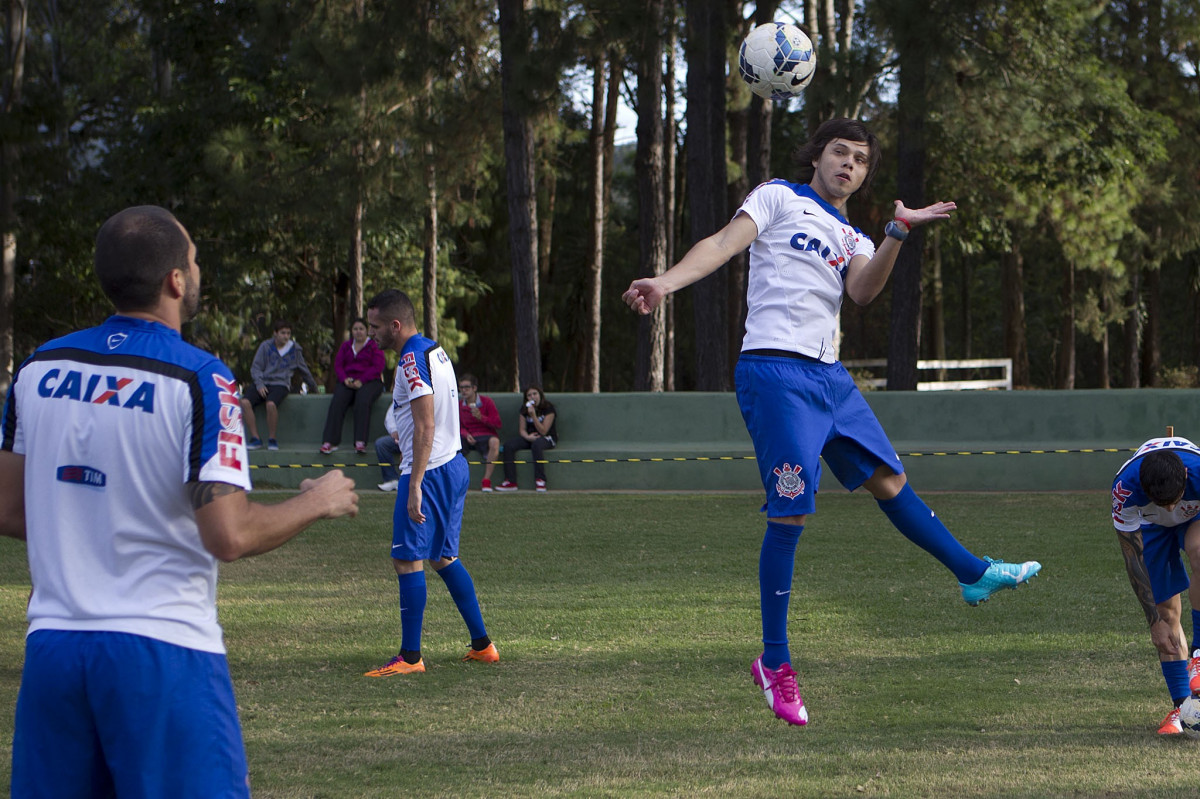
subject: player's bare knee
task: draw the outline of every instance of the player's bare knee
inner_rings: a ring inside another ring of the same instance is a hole
[[[905,473],[896,473],[886,466],[880,466],[863,485],[877,500],[889,500],[895,498],[907,482]]]
[[[424,560],[412,561],[401,560],[393,558],[393,563],[396,574],[401,575],[413,573],[424,569]]]
[[[1195,536],[1189,535],[1184,548],[1185,553],[1194,579],[1200,579],[1200,535]]]

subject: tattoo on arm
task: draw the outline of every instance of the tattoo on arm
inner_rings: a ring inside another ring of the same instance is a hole
[[[1142,534],[1140,530],[1131,532],[1118,530],[1117,532],[1131,585],[1138,600],[1146,616],[1148,625],[1154,625],[1160,618],[1144,559]]]
[[[195,481],[187,484],[187,486],[193,509],[198,510],[213,501],[218,497],[242,491],[240,487],[221,482]]]

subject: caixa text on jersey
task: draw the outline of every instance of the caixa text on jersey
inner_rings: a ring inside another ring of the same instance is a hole
[[[106,404],[126,408],[138,408],[148,413],[154,413],[155,384],[148,381],[141,381],[134,387],[134,378],[95,374],[86,375],[79,371],[69,370],[64,373],[56,368],[48,370],[37,386],[39,395],[46,398],[61,398],[97,404]]]

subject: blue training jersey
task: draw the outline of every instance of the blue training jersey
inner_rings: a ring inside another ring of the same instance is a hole
[[[1147,525],[1174,527],[1191,522],[1200,511],[1200,448],[1187,439],[1176,437],[1152,439],[1143,444],[1118,472],[1114,480],[1112,490],[1112,513],[1115,529],[1127,532],[1136,531]],[[1142,488],[1140,480],[1140,469],[1143,457],[1149,453],[1165,449],[1175,451],[1187,468],[1187,478],[1182,499],[1170,512],[1150,501]]]
[[[251,487],[237,383],[229,369],[214,356],[184,342],[178,332],[158,323],[117,315],[97,326],[45,343],[18,369],[3,411],[3,448],[24,457],[27,547],[33,590],[27,613],[30,632],[42,629],[127,632],[198,650],[225,652],[215,606],[217,561],[202,543],[186,484],[195,481],[225,482],[247,490]]]
[[[432,396],[434,403],[434,438],[426,469],[432,470],[454,458],[461,449],[459,403],[455,371],[447,354],[436,342],[417,333],[407,340],[401,349],[394,388],[391,412],[398,438],[397,443],[400,451],[399,468],[401,474],[408,474],[412,471],[414,426],[411,409],[411,400],[424,396]]]

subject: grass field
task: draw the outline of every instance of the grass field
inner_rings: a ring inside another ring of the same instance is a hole
[[[399,642],[396,581],[388,560],[392,495],[364,495],[359,519],[319,524],[280,550],[222,568],[220,603],[256,797],[656,796],[788,797],[1200,797],[1200,743],[1153,734],[1170,704],[1112,532],[1106,494],[944,494],[925,497],[965,544],[981,555],[1043,562],[1043,573],[1032,585],[969,609],[948,572],[893,531],[867,495],[824,494],[798,549],[791,627],[793,659],[812,721],[807,728],[791,728],[771,716],[748,671],[759,650],[756,560],[764,526],[757,495],[526,494],[507,496],[470,495],[462,553],[503,660],[495,665],[459,663],[468,635],[440,580],[430,576],[424,643],[427,674],[371,680],[360,674],[393,656]],[[28,582],[23,544],[3,539],[0,555],[0,784],[8,785],[12,714],[19,677]]]

